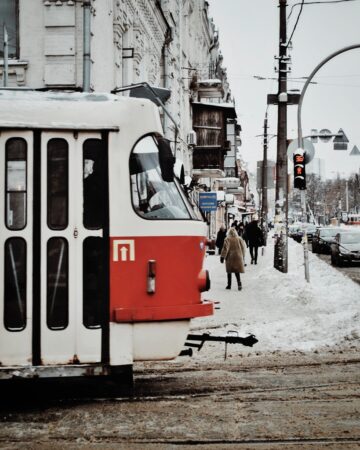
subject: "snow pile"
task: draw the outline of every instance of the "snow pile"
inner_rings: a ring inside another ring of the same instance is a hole
[[[346,342],[355,345],[359,344],[360,294],[360,286],[337,270],[309,252],[310,270],[310,284],[305,281],[303,247],[289,239],[289,270],[286,275],[273,268],[273,243],[269,240],[263,256],[259,248],[258,265],[250,265],[249,255],[246,256],[247,261],[246,273],[241,275],[243,290],[238,292],[233,274],[233,286],[231,291],[225,290],[226,282],[225,266],[220,263],[218,256],[206,256],[205,267],[209,270],[212,286],[209,292],[204,293],[204,298],[219,302],[220,310],[216,310],[214,316],[196,319],[192,323],[192,329],[201,332],[209,331],[214,335],[222,335],[231,330],[238,330],[241,337],[250,333],[255,334],[259,341],[254,348],[258,351],[312,351],[326,347],[331,347]]]

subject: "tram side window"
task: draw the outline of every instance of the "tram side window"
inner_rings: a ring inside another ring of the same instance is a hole
[[[188,219],[193,218],[192,212],[187,208],[185,198],[181,193],[181,189],[177,181],[165,182],[162,177],[159,162],[158,148],[155,139],[151,136],[147,136],[136,144],[130,158],[130,168],[132,199],[134,210],[141,216],[147,219],[157,220],[172,219]]]
[[[26,226],[27,204],[27,144],[25,140],[21,138],[10,138],[6,143],[6,226],[12,230],[21,230]]]
[[[68,244],[65,238],[50,238],[47,244],[47,325],[51,330],[65,329],[68,324],[69,297],[68,276]]]
[[[68,200],[69,196],[68,191],[68,144],[66,140],[58,138],[49,140],[47,148],[47,193],[48,197],[47,202],[47,221],[49,228],[56,230],[64,230],[68,224]]]
[[[98,328],[101,324],[102,313],[105,302],[105,289],[104,256],[104,250],[103,239],[99,237],[87,237],[83,243],[83,323],[88,328]]]
[[[5,243],[5,250],[4,273],[5,277],[4,286],[4,325],[7,330],[12,331],[19,331],[24,329],[26,325],[26,243],[24,239],[20,238],[10,238]]]
[[[84,142],[83,151],[83,194],[84,198],[83,203],[83,221],[85,228],[93,230],[103,228],[104,224],[106,207],[106,198],[107,180],[105,154],[104,144],[102,140],[98,139],[88,139]]]

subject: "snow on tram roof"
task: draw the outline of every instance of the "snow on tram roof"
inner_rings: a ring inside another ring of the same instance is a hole
[[[22,89],[23,90],[0,89],[0,127],[29,128],[91,128],[95,129],[116,127],[127,125],[136,118],[141,116],[143,124],[147,124],[151,130],[160,128],[157,108],[150,100],[139,98],[132,98],[106,93],[61,92],[51,91],[42,92]]]
[[[63,91],[39,91],[24,89],[8,89],[0,88],[0,100],[5,100],[37,101],[96,101],[100,102],[107,101],[117,101],[123,97],[108,93],[91,93],[85,92]]]

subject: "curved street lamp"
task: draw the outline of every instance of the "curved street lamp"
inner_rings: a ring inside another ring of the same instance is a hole
[[[308,86],[315,75],[319,70],[322,67],[329,61],[339,54],[349,51],[353,49],[360,48],[360,44],[354,44],[349,46],[348,46],[336,51],[320,62],[311,73],[303,87],[300,96],[299,100],[297,113],[298,133],[298,145],[302,148],[302,134],[301,113],[302,105],[304,96],[306,92]]]
[[[302,125],[301,122],[301,112],[303,100],[305,94],[308,86],[315,75],[325,64],[336,56],[345,52],[358,48],[360,48],[360,44],[354,44],[336,51],[331,54],[319,63],[311,73],[306,82],[301,92],[299,100],[297,113],[298,133],[298,145],[299,149],[303,149]],[[305,277],[306,281],[310,282],[309,269],[308,250],[307,239],[307,235],[305,230],[304,232],[304,257]],[[302,191],[302,199],[304,205],[305,203],[305,191]]]

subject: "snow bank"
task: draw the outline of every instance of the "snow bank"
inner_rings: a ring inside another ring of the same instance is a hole
[[[287,351],[291,350],[310,351],[351,341],[355,344],[359,344],[360,294],[360,286],[310,252],[309,256],[310,266],[310,284],[305,281],[303,261],[303,247],[289,239],[289,271],[286,275],[273,268],[273,244],[270,239],[263,255],[259,252],[258,265],[249,265],[250,257],[246,256],[247,261],[246,273],[241,275],[243,287],[243,291],[237,292],[234,278],[232,291],[225,290],[226,282],[225,266],[219,262],[219,256],[207,256],[205,266],[210,272],[212,289],[204,294],[204,298],[219,301],[220,310],[216,310],[213,317],[196,319],[192,323],[192,330],[208,331],[215,335],[225,334],[230,330],[238,330],[240,335],[255,334],[259,341],[254,348],[258,351]]]

